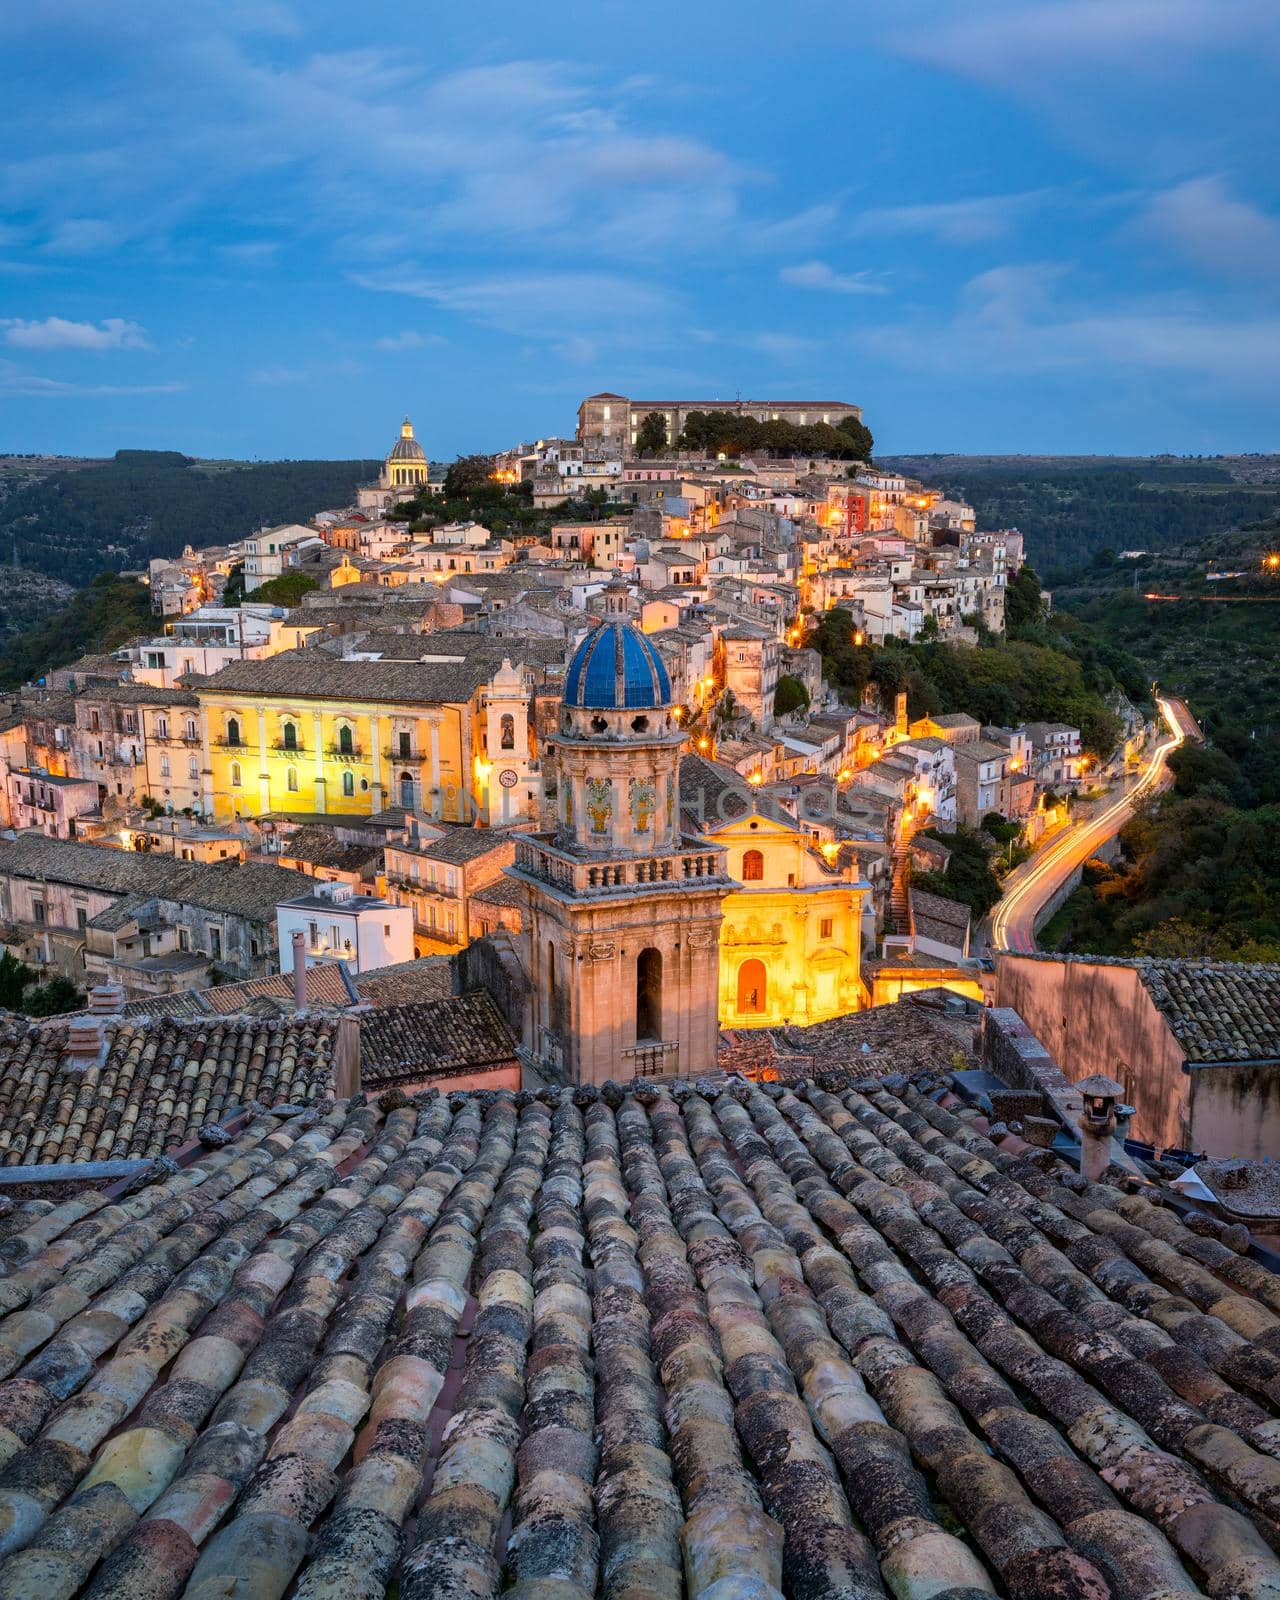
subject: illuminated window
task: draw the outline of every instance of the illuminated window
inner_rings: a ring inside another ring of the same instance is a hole
[[[742,860],[742,881],[762,881],[764,861],[762,851],[752,849],[744,852]]]
[[[232,787],[240,787],[242,782],[241,769],[239,763],[232,762],[230,772],[230,779]]]
[[[823,939],[831,939],[833,935],[833,919],[829,918],[825,918],[820,920],[820,937]]]
[[[737,993],[737,1012],[741,1015],[763,1014],[767,1007],[767,976],[764,964],[761,960],[753,958],[745,961],[739,969]]]
[[[286,785],[288,790],[292,792],[296,792],[298,788],[298,776],[296,768],[288,767],[286,777]]]

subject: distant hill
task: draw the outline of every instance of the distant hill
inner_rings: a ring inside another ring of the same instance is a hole
[[[380,461],[281,461],[275,462],[203,461],[174,452],[120,451],[109,461],[48,457],[0,457],[0,558],[78,585],[100,572],[142,568],[151,557],[178,554],[187,543],[197,547],[241,539],[262,525],[305,520],[322,508],[352,504],[357,485],[377,475]]]
[[[878,464],[939,486],[974,505],[980,526],[990,529],[1017,527],[1026,536],[1028,557],[1050,584],[1079,569],[1101,550],[1142,549],[1161,553],[1196,547],[1219,533],[1275,515],[1280,509],[1280,456],[1228,456],[1201,458],[906,455],[877,458]]]

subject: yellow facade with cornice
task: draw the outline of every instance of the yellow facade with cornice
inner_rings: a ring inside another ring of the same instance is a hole
[[[719,964],[719,1020],[724,1028],[802,1026],[861,1009],[868,1003],[860,968],[862,912],[869,886],[860,879],[856,866],[830,866],[798,823],[755,812],[704,832],[706,838],[727,851],[727,871],[738,887],[723,900]]]
[[[283,811],[370,815],[397,804],[456,822],[474,818],[479,781],[473,768],[470,704],[387,704],[202,689],[198,690],[204,763],[204,810],[218,820]]]

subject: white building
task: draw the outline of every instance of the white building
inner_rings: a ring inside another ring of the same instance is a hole
[[[286,613],[284,608],[264,603],[247,603],[241,607],[202,607],[174,622],[168,635],[140,641],[130,646],[133,681],[166,688],[174,688],[179,678],[189,673],[210,677],[234,660],[264,658],[286,646],[281,639]]]
[[[276,917],[281,972],[293,972],[293,934],[302,932],[307,963],[319,960],[343,960],[357,973],[414,959],[413,910],[376,897],[356,893],[348,883],[317,881],[314,892],[277,904]]]
[[[301,550],[313,546],[321,546],[325,543],[313,529],[295,525],[281,525],[262,529],[259,533],[243,541],[241,547],[244,560],[244,583],[246,593],[250,593],[296,564]]]

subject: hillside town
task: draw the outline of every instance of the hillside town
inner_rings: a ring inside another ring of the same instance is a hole
[[[851,698],[829,671],[832,632],[856,658],[899,640],[991,649],[1025,558],[1018,530],[979,528],[972,507],[873,466],[860,408],[844,402],[637,401],[602,393],[582,401],[575,433],[449,464],[432,462],[408,418],[357,502],[149,566],[150,629],[114,650],[52,669],[11,697],[0,725],[0,975],[14,1006],[71,1020],[11,1023],[23,1061],[0,1121],[7,1165],[159,1156],[246,1095],[299,1101],[363,1085],[547,1093],[633,1081],[677,1084],[724,1072],[759,1081],[854,1068],[861,1082],[952,1062],[1014,1097],[1013,1138],[1079,1138],[1080,1098],[1056,1059],[1083,1062],[1113,1090],[1108,1154],[1124,1162],[1264,1154],[1275,1130],[1239,1086],[1275,1048],[1277,1024],[1265,985],[1210,963],[1110,962],[1037,952],[1034,932],[1162,772],[1167,752],[1198,730],[1186,710],[1161,701],[1171,738],[1120,698],[1120,746],[1103,762],[1064,721],[993,726],[962,710],[910,716],[907,693],[871,679]],[[976,847],[1012,884],[990,922],[941,889]]]

